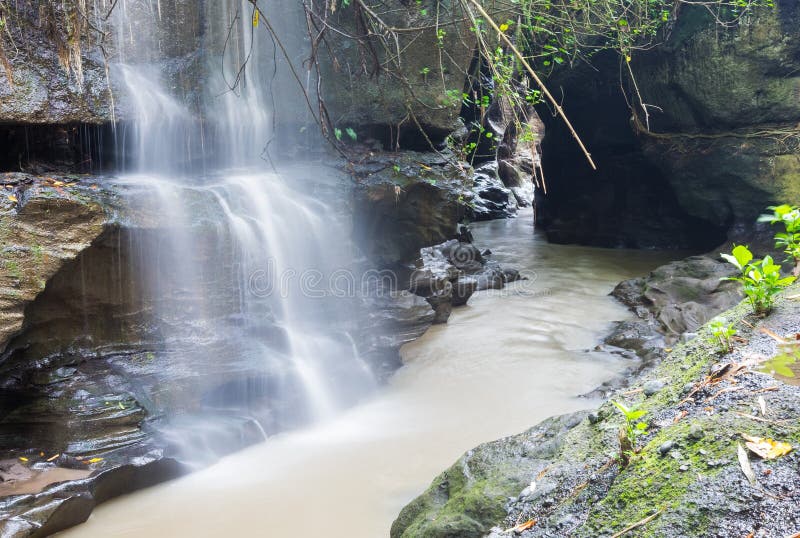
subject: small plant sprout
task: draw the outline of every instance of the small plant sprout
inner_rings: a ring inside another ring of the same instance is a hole
[[[621,428],[619,433],[620,447],[620,457],[623,464],[627,464],[634,453],[637,438],[647,433],[647,423],[639,420],[646,415],[646,410],[628,408],[625,404],[611,399],[611,402],[623,416],[625,420],[625,426]]]
[[[795,280],[795,276],[781,277],[780,266],[776,264],[770,256],[766,256],[761,260],[753,262],[753,255],[747,247],[740,245],[734,247],[731,254],[720,254],[724,259],[739,269],[741,273],[739,276],[727,277],[720,279],[741,282],[743,286],[743,290],[756,314],[766,314],[772,309],[776,295]]]
[[[710,341],[718,346],[720,351],[727,353],[731,352],[733,350],[732,337],[736,335],[738,331],[733,327],[733,323],[728,324],[726,318],[718,317],[711,320],[708,325],[711,334]]]
[[[758,220],[760,222],[768,222],[772,224],[783,224],[785,232],[775,234],[775,247],[783,250],[795,264],[793,274],[797,277],[800,273],[800,207],[784,204],[779,206],[775,206],[767,207],[774,213],[761,215]]]

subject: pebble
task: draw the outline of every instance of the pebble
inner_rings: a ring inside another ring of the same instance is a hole
[[[663,389],[665,385],[662,381],[658,380],[650,380],[643,385],[643,392],[645,396],[651,396]]]
[[[698,336],[698,334],[694,332],[687,332],[682,334],[680,338],[683,343],[685,343],[690,341],[694,339]]]
[[[688,435],[691,439],[698,440],[702,439],[704,435],[703,427],[698,424],[691,424]]]
[[[684,472],[689,470],[689,465],[685,464],[684,464],[679,467],[680,472],[681,471]]]
[[[595,411],[593,411],[589,413],[588,418],[590,424],[595,424],[599,422],[600,421],[600,417],[599,412]]]
[[[660,445],[658,449],[658,450],[661,456],[665,456],[675,445],[674,441],[670,440],[669,440]]]
[[[683,387],[682,392],[683,394],[687,394],[691,392],[694,388],[694,384],[692,383],[686,383]]]

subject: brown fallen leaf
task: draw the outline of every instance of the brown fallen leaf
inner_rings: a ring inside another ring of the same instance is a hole
[[[737,442],[737,454],[740,465],[744,475],[746,476],[751,485],[755,485],[756,481],[756,478],[745,449],[741,444]]]
[[[766,438],[757,437],[753,437],[746,434],[741,434],[746,441],[747,448],[759,456],[763,459],[768,460],[775,459],[787,454],[792,451],[793,447],[787,443]]]
[[[537,520],[529,520],[527,521],[507,530],[506,532],[521,532],[530,529],[536,525]]]
[[[61,454],[55,454],[46,460],[47,462],[51,462],[57,459],[60,455]]]

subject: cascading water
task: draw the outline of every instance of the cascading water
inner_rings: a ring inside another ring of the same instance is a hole
[[[202,94],[191,99],[177,94],[152,63],[161,45],[157,35],[142,38],[132,33],[145,27],[137,18],[144,12],[155,19],[152,28],[158,28],[161,7],[158,2],[123,0],[115,11],[119,57],[125,62],[118,67],[135,120],[117,132],[126,174],[118,180],[132,192],[132,203],[155,214],[154,235],[143,241],[142,255],[148,259],[151,292],[157,299],[153,318],[171,361],[189,369],[211,364],[220,371],[218,386],[203,388],[202,408],[252,416],[269,432],[293,423],[323,418],[371,391],[375,381],[349,333],[348,295],[353,286],[346,286],[332,297],[328,284],[338,277],[352,283],[351,273],[345,271],[353,257],[342,218],[314,192],[329,194],[337,190],[335,175],[320,172],[321,167],[282,163],[266,153],[269,139],[274,136],[273,93],[275,46],[257,26],[251,1],[237,0],[216,3],[207,9],[206,35],[200,38],[204,50]],[[246,364],[247,376],[225,376],[225,363]],[[281,107],[302,118],[302,114],[290,98],[281,98]],[[283,13],[297,13],[297,6]]]

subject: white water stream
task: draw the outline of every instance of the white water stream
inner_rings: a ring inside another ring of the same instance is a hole
[[[477,224],[474,229],[478,246],[491,246],[498,261],[537,273],[536,281],[512,283],[504,292],[478,292],[466,307],[455,310],[447,326],[436,326],[402,351],[406,364],[374,398],[332,419],[302,430],[284,433],[185,478],[115,500],[97,509],[87,523],[63,534],[72,537],[173,537],[266,536],[277,538],[311,534],[335,538],[374,538],[388,536],[388,529],[402,506],[423,490],[432,479],[468,449],[480,443],[522,431],[549,416],[589,407],[597,402],[578,397],[627,367],[625,359],[587,350],[594,347],[613,320],[626,319],[628,312],[607,295],[619,280],[644,273],[665,261],[664,254],[551,245],[532,233],[529,214],[516,219]]]

